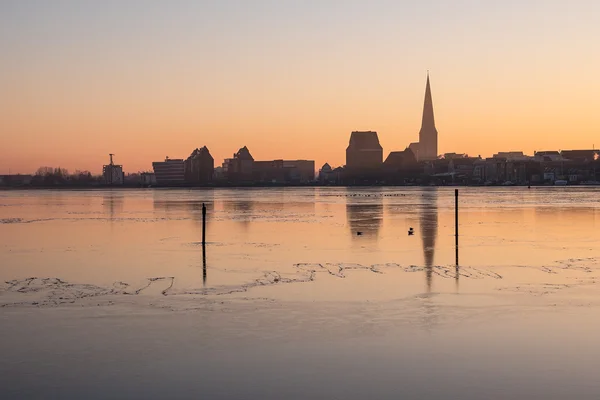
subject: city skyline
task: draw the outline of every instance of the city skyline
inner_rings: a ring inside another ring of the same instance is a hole
[[[326,2],[322,4],[256,2],[228,8],[231,2],[167,5],[155,2],[108,3],[102,6],[84,2],[36,3],[34,7],[11,1],[0,4],[0,48],[5,56],[0,75],[0,130],[2,137],[1,173],[29,173],[44,165],[99,172],[111,152],[127,172],[150,170],[153,160],[188,157],[189,149],[207,145],[218,164],[244,145],[259,159],[314,159],[317,164],[343,165],[350,131],[377,131],[386,156],[390,151],[403,149],[418,137],[423,105],[423,79],[428,68],[434,81],[436,126],[440,132],[439,153],[458,152],[487,157],[498,151],[524,151],[592,148],[600,131],[600,117],[595,110],[600,80],[594,72],[600,67],[600,56],[591,51],[600,32],[593,21],[600,5],[590,2],[542,2],[490,4],[467,2],[409,5],[405,2]]]

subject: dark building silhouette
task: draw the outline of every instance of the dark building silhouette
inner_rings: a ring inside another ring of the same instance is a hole
[[[224,161],[222,167],[222,174],[224,179],[231,183],[243,183],[247,184],[256,183],[306,183],[314,181],[315,177],[315,165],[313,160],[283,160],[283,159],[263,161],[255,161],[245,145],[231,158]]]
[[[386,183],[404,183],[417,176],[421,175],[423,172],[423,167],[417,162],[414,152],[409,148],[407,148],[403,151],[394,151],[389,154],[383,164],[383,174]]]
[[[314,180],[314,161],[310,160],[273,160],[269,161],[255,161],[253,167],[254,180],[257,182],[270,183],[306,183]]]
[[[200,148],[196,148],[184,162],[184,169],[185,181],[189,183],[197,183],[199,184],[212,182],[213,178],[214,164],[214,160],[206,146]]]
[[[428,72],[426,87],[423,112],[422,121],[422,125],[419,134],[419,141],[418,146],[411,145],[413,152],[417,147],[417,152],[416,156],[419,161],[426,160],[436,160],[438,153],[438,133],[435,126],[433,107],[430,85],[429,74]]]
[[[169,159],[167,156],[164,162],[153,162],[152,164],[156,179],[157,185],[166,186],[175,186],[183,184],[185,182],[184,167],[184,159]]]
[[[110,163],[103,166],[103,179],[104,183],[111,185],[123,185],[125,179],[122,165],[118,165],[114,164],[113,159],[113,154],[109,154],[110,158]]]
[[[31,175],[18,174],[16,175],[0,175],[0,186],[25,186],[31,184],[34,177]]]
[[[335,184],[341,182],[343,173],[343,168],[339,167],[335,168],[335,169],[331,167],[328,163],[325,163],[319,171],[318,181],[323,184]]]
[[[400,170],[410,168],[412,168],[417,162],[415,155],[410,148],[407,148],[403,151],[395,151],[391,152],[383,163],[384,167],[388,170]]]
[[[382,165],[383,157],[383,149],[379,142],[377,132],[369,131],[361,132],[355,131],[351,133],[349,144],[346,150],[346,167],[350,170],[357,171],[361,171],[377,169]]]
[[[254,159],[245,145],[235,153],[232,158],[224,160],[222,165],[224,178],[231,182],[248,182],[252,180],[254,167]]]
[[[599,156],[600,150],[596,150],[592,149],[593,150],[563,150],[559,153],[564,159],[572,161],[581,162],[590,162],[598,160]]]

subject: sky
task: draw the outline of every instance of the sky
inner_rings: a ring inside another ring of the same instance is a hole
[[[593,0],[504,0],[412,0],[268,0],[162,1],[148,0],[2,0],[0,10],[0,173],[33,173],[40,165],[100,172],[111,152],[127,172],[151,170],[151,163],[166,158],[186,158],[194,148],[207,145],[218,165],[245,144],[257,160],[282,159],[314,159],[317,164],[343,165],[351,130],[377,130],[385,156],[418,140],[427,71],[430,75],[440,153],[457,152],[490,157],[494,152],[572,149],[600,147],[600,50],[600,2]]]

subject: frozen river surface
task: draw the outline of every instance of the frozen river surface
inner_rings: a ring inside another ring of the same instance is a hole
[[[266,189],[62,191],[0,191],[0,385],[3,398],[91,398],[329,399],[400,398],[431,399],[599,399],[598,372],[600,325],[600,192],[592,188],[460,188],[459,264],[455,265],[454,190],[442,188],[292,188]],[[202,203],[208,205],[206,251],[202,245]]]

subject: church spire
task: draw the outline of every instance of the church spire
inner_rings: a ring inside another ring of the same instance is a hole
[[[427,71],[427,77],[425,95],[421,129],[419,133],[419,143],[418,150],[419,154],[418,158],[424,160],[432,160],[437,158],[437,138],[438,134],[435,125],[433,106],[430,84],[429,71]]]
[[[432,127],[435,129],[435,123],[434,118],[432,98],[430,84],[429,71],[427,71],[427,77],[424,104],[422,122],[422,128],[427,127],[429,128]]]

